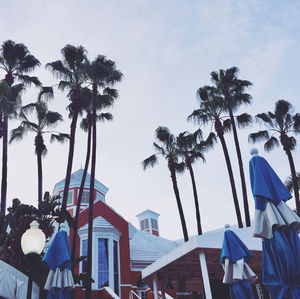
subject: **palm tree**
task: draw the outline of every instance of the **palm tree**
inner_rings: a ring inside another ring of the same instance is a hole
[[[189,239],[183,210],[181,202],[180,195],[177,183],[176,172],[184,172],[184,163],[179,163],[179,153],[178,148],[176,142],[176,137],[171,133],[167,127],[158,127],[155,132],[155,139],[162,145],[160,145],[155,142],[153,143],[155,150],[156,154],[152,155],[143,161],[142,160],[142,165],[144,170],[149,167],[154,167],[158,162],[158,155],[160,155],[166,159],[169,171],[170,171],[173,187],[179,213],[185,243]]]
[[[10,143],[17,140],[22,140],[25,135],[29,132],[33,132],[36,134],[34,139],[35,151],[37,157],[38,179],[38,202],[41,203],[42,201],[42,181],[43,177],[42,164],[42,157],[46,156],[47,150],[43,136],[45,134],[51,134],[51,141],[56,140],[60,142],[64,142],[68,135],[59,133],[58,134],[48,130],[50,128],[52,128],[57,125],[58,122],[63,120],[61,115],[58,113],[53,111],[49,111],[46,102],[42,101],[42,97],[46,97],[49,98],[53,97],[53,92],[52,88],[46,88],[42,88],[38,96],[38,100],[34,103],[31,103],[23,107],[22,107],[20,115],[21,123],[17,128],[12,130],[10,136]],[[34,110],[37,118],[37,122],[30,121],[26,115],[29,112]]]
[[[239,167],[243,198],[244,209],[246,226],[248,227],[251,226],[249,210],[246,185],[243,164],[239,141],[237,131],[234,114],[238,109],[241,105],[246,104],[246,105],[251,104],[252,98],[249,94],[245,93],[245,89],[253,85],[252,83],[246,80],[237,79],[237,75],[240,70],[236,67],[232,67],[225,70],[221,69],[217,72],[212,72],[211,77],[212,81],[223,98],[226,109],[229,114],[230,122],[233,134],[235,144]],[[248,114],[244,114],[243,128],[252,124],[252,117]]]
[[[92,150],[91,173],[90,183],[89,206],[88,236],[87,273],[88,281],[86,289],[86,294],[87,298],[91,297],[92,250],[92,236],[93,214],[94,186],[96,163],[96,126],[97,114],[96,114],[98,103],[105,103],[106,106],[111,106],[116,98],[118,97],[118,93],[116,89],[111,88],[115,83],[120,82],[123,76],[121,72],[116,69],[115,62],[108,60],[105,56],[99,55],[91,62],[87,61],[86,66],[86,73],[92,86],[92,95],[93,99],[92,104]],[[98,90],[102,90],[102,93]]]
[[[70,92],[68,94],[71,102],[68,108],[70,112],[70,116],[72,119],[70,129],[70,137],[68,159],[67,166],[65,183],[62,202],[62,211],[66,210],[69,187],[71,176],[74,152],[75,140],[76,127],[79,114],[84,104],[81,100],[82,85],[86,82],[87,79],[85,70],[86,56],[86,50],[81,46],[76,47],[68,44],[61,51],[63,58],[62,60],[58,60],[47,64],[46,68],[50,69],[53,74],[60,79],[61,79],[57,87],[63,91],[66,89]]]
[[[179,155],[183,157],[185,166],[189,171],[191,178],[193,190],[195,207],[197,223],[197,227],[198,235],[202,235],[201,219],[200,214],[199,204],[196,183],[193,169],[192,164],[196,163],[199,159],[205,163],[204,152],[210,148],[212,148],[216,140],[215,134],[211,133],[205,141],[202,137],[202,132],[199,128],[195,133],[191,134],[187,132],[180,133],[177,139],[177,144]],[[199,139],[199,143],[197,143],[197,139]]]
[[[0,67],[5,73],[5,77],[4,79],[9,89],[11,88],[14,83],[16,79],[26,85],[30,85],[32,83],[37,86],[40,86],[41,84],[37,77],[33,77],[26,75],[35,69],[40,63],[38,59],[31,55],[29,51],[25,45],[21,43],[16,43],[11,40],[6,40],[2,45],[0,51]],[[1,194],[1,212],[5,214],[6,210],[7,179],[7,162],[8,150],[7,146],[8,142],[8,119],[10,116],[7,112],[2,109],[2,112],[0,116],[0,122],[2,135],[3,139],[2,162],[2,171]],[[8,94],[12,94],[9,91]]]
[[[218,95],[218,91],[215,87],[205,86],[198,89],[197,94],[201,101],[200,109],[194,110],[192,114],[187,119],[197,121],[201,125],[206,125],[212,123],[222,146],[229,176],[232,192],[235,209],[239,228],[242,228],[243,226],[239,204],[235,184],[231,163],[227,147],[224,136],[224,124],[222,115],[226,108],[223,99]]]
[[[300,133],[300,112],[292,115],[293,107],[288,101],[282,100],[278,100],[275,105],[275,112],[261,113],[256,115],[256,120],[260,123],[264,124],[267,128],[267,130],[257,132],[249,135],[249,141],[255,143],[255,142],[266,141],[264,145],[264,149],[268,152],[279,146],[279,142],[275,135],[279,135],[279,139],[282,146],[288,158],[289,163],[291,172],[291,176],[293,181],[294,191],[297,213],[300,214],[299,187],[297,183],[297,176],[294,162],[293,158],[292,153],[296,146],[296,139],[292,136],[288,136],[291,134],[295,134]]]

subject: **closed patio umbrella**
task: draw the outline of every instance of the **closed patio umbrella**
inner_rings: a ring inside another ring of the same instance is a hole
[[[257,150],[252,151],[253,156],[249,163],[250,169],[250,176],[252,192],[255,200],[254,235],[263,239],[262,267],[263,277],[263,283],[273,299],[300,299],[300,240],[298,234],[300,230],[300,218],[287,206],[286,201],[292,197],[290,193],[272,168],[264,158],[257,155]]]
[[[72,274],[71,270],[70,253],[70,249],[68,236],[66,231],[60,230],[55,236],[43,260],[46,262],[50,269],[44,289],[48,291],[47,299],[60,299],[71,298],[71,289],[74,288],[74,283]]]
[[[258,278],[255,274],[247,264],[248,261],[253,258],[253,255],[235,233],[231,230],[227,229],[224,234],[224,238],[223,243],[221,254],[221,263],[225,272],[223,280],[223,284],[229,284],[230,290],[230,295],[232,299],[255,299],[251,285],[248,283],[252,283]]]

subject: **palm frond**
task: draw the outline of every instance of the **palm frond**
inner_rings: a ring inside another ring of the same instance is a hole
[[[169,143],[172,137],[172,135],[167,127],[161,127],[161,126],[156,129],[155,134],[156,139],[164,143]]]
[[[231,119],[225,119],[227,120],[223,121],[223,128],[224,132],[230,132],[232,130],[232,126]]]
[[[154,167],[158,162],[157,156],[155,154],[142,161],[142,166],[144,170],[150,167]]]
[[[16,75],[19,80],[27,86],[31,86],[31,84],[33,84],[37,87],[40,87],[42,84],[38,78],[34,76],[31,76],[18,74]]]
[[[50,70],[55,77],[59,79],[68,80],[71,78],[72,78],[72,72],[66,68],[60,60],[56,60],[58,61],[51,62],[46,64],[46,68]]]
[[[43,101],[48,101],[52,99],[53,99],[54,95],[53,88],[51,87],[47,87],[43,86],[41,89],[41,90],[38,95],[38,99],[37,99],[38,101],[45,100]]]
[[[59,121],[63,121],[63,119],[62,115],[57,112],[52,111],[48,111],[46,115],[45,116],[45,124],[48,126],[52,127],[56,125]]]
[[[209,150],[212,149],[217,142],[218,139],[215,133],[211,132],[206,139],[203,144],[205,148],[205,150]]]
[[[273,150],[274,148],[279,146],[279,143],[276,137],[272,136],[264,145],[264,148],[266,152],[269,152]]]
[[[113,115],[110,113],[102,113],[98,115],[97,116],[97,120],[102,121],[100,122],[108,121],[112,121],[113,119]]]
[[[166,154],[165,149],[157,144],[158,143],[153,142],[153,145],[156,151],[161,154],[165,156]]]
[[[256,121],[261,123],[263,122],[270,125],[271,126],[273,126],[273,122],[270,116],[266,113],[260,113],[256,115],[255,118]]]
[[[60,143],[64,143],[65,141],[69,140],[70,137],[69,134],[64,133],[60,133],[58,134],[51,134],[50,140],[51,144],[53,141],[56,141]]]
[[[270,135],[268,131],[266,130],[262,131],[260,131],[256,133],[253,133],[249,134],[248,139],[249,142],[254,143],[264,141],[269,139],[270,137]]]
[[[293,128],[296,133],[300,133],[300,113],[296,113],[293,117]]]
[[[239,128],[243,128],[251,126],[253,124],[253,120],[251,115],[247,113],[242,113],[244,114],[239,115],[236,117],[238,126]]]
[[[275,116],[278,117],[282,117],[288,113],[293,110],[293,108],[292,104],[287,101],[283,100],[280,100],[275,103]]]
[[[27,134],[27,130],[22,126],[20,126],[16,128],[12,130],[11,130],[10,134],[10,138],[9,143],[12,143],[14,141],[18,141],[22,140],[25,135]]]
[[[185,168],[185,163],[183,162],[180,163],[174,162],[175,171],[178,173],[182,173],[184,172],[186,167]]]

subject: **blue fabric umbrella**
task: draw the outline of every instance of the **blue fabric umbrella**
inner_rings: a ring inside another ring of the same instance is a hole
[[[47,280],[45,285],[45,289],[48,290],[47,299],[67,299],[71,298],[71,290],[74,286],[73,276],[71,271],[70,252],[70,248],[68,236],[66,231],[60,230],[55,236],[43,260],[46,262],[50,269]]]
[[[263,277],[263,284],[271,295],[273,299],[300,299],[300,240],[298,234],[300,227],[300,218],[284,203],[292,197],[280,179],[265,159],[257,155],[250,160],[250,176],[252,192],[254,197],[255,203],[254,236],[259,237],[263,239],[263,259],[262,263]]]
[[[247,264],[248,261],[253,258],[253,255],[248,249],[245,245],[234,232],[230,230],[226,230],[224,234],[224,238],[223,243],[221,254],[221,263],[224,269],[225,274],[224,275],[223,283],[230,285],[230,295],[232,299],[255,299],[252,288],[248,282],[254,282],[257,278],[257,277]]]

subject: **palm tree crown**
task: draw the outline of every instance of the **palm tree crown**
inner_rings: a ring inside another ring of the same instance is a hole
[[[200,125],[208,125],[210,122],[214,128],[221,143],[229,176],[234,204],[235,207],[238,224],[240,228],[243,226],[239,204],[235,184],[231,163],[225,139],[224,134],[227,128],[226,125],[226,118],[228,117],[223,115],[224,111],[226,111],[226,107],[224,101],[217,88],[209,86],[205,86],[198,89],[197,94],[200,101],[200,109],[194,110],[192,114],[187,119],[196,121]]]
[[[184,239],[186,241],[188,241],[188,234],[185,220],[181,202],[180,196],[177,184],[176,172],[184,172],[184,163],[179,161],[180,157],[179,152],[177,145],[177,140],[175,136],[171,134],[168,128],[164,127],[158,127],[155,132],[155,136],[158,143],[154,142],[153,145],[156,153],[145,159],[142,163],[144,170],[149,167],[154,167],[158,162],[158,156],[162,156],[167,162],[168,168],[170,172],[177,204],[178,209],[181,221]]]
[[[239,71],[237,67],[232,67],[225,70],[221,69],[217,72],[211,72],[211,79],[224,103],[224,106],[229,115],[229,119],[225,121],[225,125],[228,130],[232,130],[234,139],[240,173],[240,177],[241,181],[243,198],[246,226],[250,226],[251,224],[248,204],[247,191],[242,158],[235,120],[237,122],[239,128],[248,126],[252,125],[252,119],[251,115],[244,113],[236,117],[234,116],[234,112],[243,104],[251,104],[253,98],[249,94],[244,91],[252,85],[252,83],[246,80],[242,80],[237,77]]]
[[[5,76],[5,80],[9,86],[12,86],[16,77],[19,81],[29,85],[32,83],[36,85],[36,86],[40,86],[41,84],[37,77],[33,77],[26,75],[24,75],[32,71],[37,67],[40,66],[40,61],[30,54],[28,48],[24,44],[20,43],[16,43],[11,40],[6,40],[2,45],[0,52],[0,69],[4,70],[6,74]]]
[[[287,101],[283,100],[276,101],[274,112],[262,113],[257,114],[255,118],[260,123],[266,126],[267,130],[263,130],[249,135],[249,141],[254,143],[256,142],[265,141],[264,145],[264,149],[268,152],[279,146],[280,142],[288,158],[289,162],[291,171],[291,176],[293,181],[295,198],[297,210],[297,213],[300,214],[299,187],[297,183],[297,176],[293,158],[292,153],[296,146],[296,139],[290,134],[296,134],[300,133],[300,113],[292,114],[293,110],[293,106]]]

